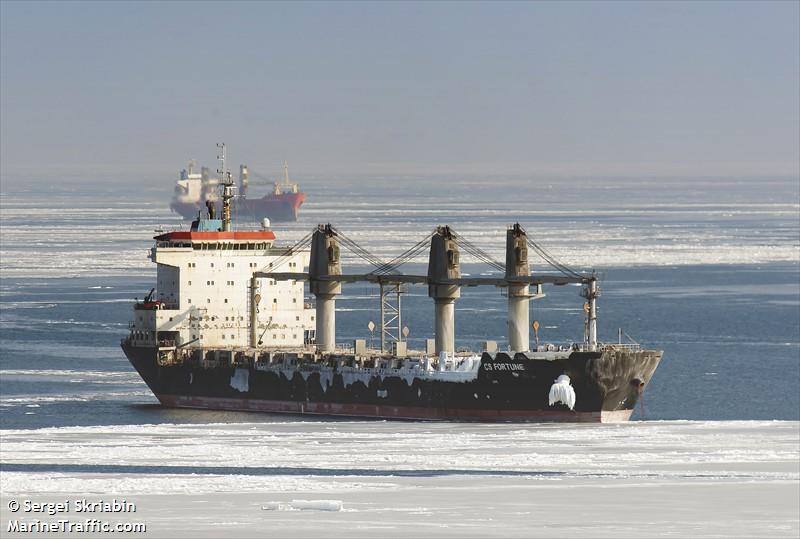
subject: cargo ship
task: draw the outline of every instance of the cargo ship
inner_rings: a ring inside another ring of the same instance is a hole
[[[129,334],[121,341],[122,350],[162,405],[174,407],[411,420],[627,422],[660,361],[663,352],[644,349],[634,343],[603,343],[597,340],[597,299],[600,293],[596,274],[578,273],[551,259],[558,272],[550,274],[529,271],[528,248],[547,254],[518,223],[507,228],[505,274],[497,277],[461,276],[460,248],[474,253],[476,248],[448,226],[438,226],[428,237],[392,262],[378,261],[332,225],[320,225],[294,246],[279,247],[267,222],[258,230],[232,230],[233,181],[222,179],[222,215],[218,218],[212,205],[193,222],[190,230],[158,234],[149,256],[157,266],[157,284],[144,301],[136,301]],[[503,352],[493,340],[484,341],[481,352],[456,351],[454,329],[455,307],[461,288],[486,285],[504,288],[508,298],[508,344]],[[529,324],[530,301],[542,297],[543,285],[580,284],[584,300],[585,323],[583,341],[563,344],[531,342]],[[381,287],[381,349],[371,349],[362,338],[346,345],[335,342],[335,302],[344,284],[368,281]],[[426,286],[434,304],[435,338],[426,340],[425,350],[409,350],[401,327],[399,298],[402,286]],[[343,274],[340,247],[360,253],[376,266],[369,274]],[[428,272],[424,275],[408,275],[398,272],[400,262],[429,249]],[[316,302],[306,302],[305,282]]]
[[[284,160],[283,167],[283,179],[273,182],[270,192],[260,197],[254,197],[249,194],[249,173],[247,165],[239,165],[239,192],[232,202],[233,213],[241,218],[257,221],[267,218],[273,221],[297,221],[300,206],[304,203],[306,194],[299,190],[299,185],[289,180],[288,165]],[[201,167],[200,173],[196,172],[194,162],[190,162],[186,169],[181,170],[175,186],[174,195],[169,208],[187,219],[196,219],[200,211],[206,209],[209,200],[214,204],[218,213],[221,211],[221,200],[218,193],[220,186],[218,178],[211,175],[207,167]],[[224,146],[220,147],[224,152]]]

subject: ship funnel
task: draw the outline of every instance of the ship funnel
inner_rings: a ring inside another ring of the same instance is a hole
[[[460,286],[447,283],[448,280],[461,278],[458,245],[454,234],[448,226],[438,227],[431,239],[428,270],[428,293],[435,303],[435,352],[438,356],[443,352],[451,354],[455,351],[454,333],[454,301],[460,297]]]
[[[529,312],[530,297],[528,285],[513,285],[509,283],[508,288],[508,309],[507,318],[509,342],[511,352],[525,352],[529,350],[530,337],[529,332]],[[512,281],[515,277],[528,277],[530,273],[528,258],[527,236],[525,230],[517,223],[516,223],[507,230],[506,255],[506,269],[505,278]]]
[[[309,279],[311,292],[316,295],[316,330],[317,350],[321,352],[333,352],[335,348],[335,296],[341,293],[341,282],[326,280],[326,277],[341,275],[341,269],[340,250],[337,236],[330,224],[318,226],[312,237],[309,267]]]

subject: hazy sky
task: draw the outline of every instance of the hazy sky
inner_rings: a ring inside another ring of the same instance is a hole
[[[176,172],[191,156],[213,166],[216,141],[227,141],[234,164],[244,160],[263,169],[288,158],[296,170],[312,173],[438,171],[615,173],[798,174],[800,158],[800,2],[441,3],[87,2],[11,2],[1,1],[0,157],[4,174],[39,167],[47,171],[135,167]]]

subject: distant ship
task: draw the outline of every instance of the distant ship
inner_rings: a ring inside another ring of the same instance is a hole
[[[248,197],[249,178],[247,165],[240,165],[239,180],[239,194],[233,200],[233,210],[241,220],[250,219],[257,221],[267,218],[273,221],[296,221],[298,217],[298,210],[305,200],[305,194],[299,190],[299,184],[289,181],[288,165],[284,160],[282,181],[274,181],[271,192],[259,198]],[[207,201],[214,202],[217,212],[221,212],[221,201],[218,194],[220,179],[210,175],[208,167],[202,167],[200,174],[194,171],[195,162],[190,162],[187,168],[182,170],[176,183],[174,196],[169,208],[187,219],[196,219],[199,212],[207,207]]]

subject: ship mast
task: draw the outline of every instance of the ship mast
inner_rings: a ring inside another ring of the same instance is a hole
[[[220,176],[220,183],[223,187],[222,200],[222,229],[225,233],[231,230],[231,201],[233,198],[233,182],[230,172],[225,168],[226,152],[226,147],[225,143],[218,143],[217,146],[220,150],[220,154],[217,158],[220,164],[217,171]]]
[[[600,295],[600,290],[597,283],[597,276],[593,273],[589,279],[585,282],[581,295],[588,300],[584,305],[584,309],[586,316],[586,322],[588,346],[589,350],[593,351],[597,350],[598,345],[597,338],[597,299]]]

